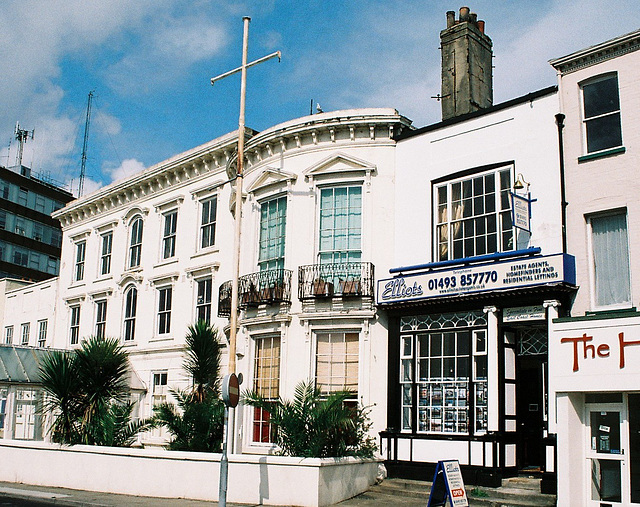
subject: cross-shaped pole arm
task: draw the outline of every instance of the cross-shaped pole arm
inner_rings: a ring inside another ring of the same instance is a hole
[[[253,66],[268,60],[272,58],[277,57],[280,62],[281,58],[281,52],[277,51],[273,53],[258,59],[246,64],[245,68],[249,68]],[[243,65],[232,70],[211,78],[211,85],[213,85],[218,81],[229,76],[237,73],[242,71]]]

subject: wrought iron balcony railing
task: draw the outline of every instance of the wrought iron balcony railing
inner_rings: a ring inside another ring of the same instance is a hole
[[[372,263],[349,262],[347,263],[318,264],[299,267],[298,296],[301,300],[317,298],[342,297],[374,297],[374,267]]]
[[[238,281],[238,307],[244,309],[262,304],[272,304],[284,302],[291,302],[291,282],[292,274],[291,270],[281,269],[272,269],[254,273],[240,277]],[[227,281],[220,286],[218,308],[218,316],[223,317],[228,317],[231,313],[231,281]]]

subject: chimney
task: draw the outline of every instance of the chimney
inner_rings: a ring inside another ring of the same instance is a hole
[[[459,11],[459,19],[455,20],[455,11],[448,11],[446,15],[447,23],[447,28],[440,32],[442,59],[442,87],[441,91],[442,119],[444,120],[491,106],[493,101],[492,90],[492,41],[484,32],[485,22],[477,19],[477,14],[470,12],[469,7],[461,7]]]

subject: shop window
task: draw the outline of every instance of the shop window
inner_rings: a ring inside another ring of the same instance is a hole
[[[260,234],[259,245],[259,265],[261,271],[284,268],[285,241],[286,223],[287,197],[282,197],[272,199],[261,204]]]
[[[75,345],[79,343],[79,337],[80,315],[80,306],[71,306],[70,309],[70,344]]]
[[[110,231],[101,235],[101,245],[100,268],[100,275],[108,275],[111,271],[111,263],[113,240],[113,233],[114,232]]]
[[[177,218],[178,214],[177,211],[172,211],[163,215],[164,219],[164,224],[162,244],[162,259],[168,259],[174,257],[176,253],[176,244]]]
[[[279,396],[280,345],[280,337],[276,335],[256,338],[255,343],[254,374],[253,385],[253,389],[266,400],[277,400]],[[253,412],[253,442],[270,443],[274,442],[275,438],[275,428],[270,425],[270,415],[268,411],[260,408],[254,407]]]
[[[332,187],[320,189],[319,248],[319,264],[359,263],[361,259],[362,219],[362,186],[346,186],[344,187]]]
[[[106,328],[107,302],[108,301],[96,301],[96,311],[95,334],[96,338],[103,338],[107,335],[105,334]]]
[[[353,400],[357,402],[358,386],[359,344],[359,333],[320,333],[316,335],[317,340],[316,353],[316,371],[315,376],[316,386],[324,396],[333,392],[346,390],[353,393]]]
[[[626,213],[618,213],[588,218],[591,231],[593,278],[594,303],[596,308],[615,307],[625,307],[631,304],[630,270],[629,263],[629,254]]]
[[[197,285],[196,317],[196,321],[203,321],[210,324],[211,318],[212,290],[212,281],[211,277],[200,280],[198,280]]]
[[[29,345],[30,333],[30,323],[22,323],[21,326],[21,344],[24,345]]]
[[[510,192],[511,188],[511,167],[449,182],[435,186],[436,226],[435,237],[438,261],[457,259],[514,250],[514,233],[512,221]]]
[[[171,321],[172,291],[172,287],[166,287],[158,289],[158,334],[162,335],[170,333]]]
[[[487,346],[486,327],[470,329],[469,325],[486,325],[486,318],[476,313],[463,314],[436,314],[420,317],[403,317],[401,322],[399,379],[401,392],[401,427],[402,431],[447,434],[481,434],[487,432],[487,383],[488,379]]]
[[[86,241],[81,241],[76,243],[76,253],[75,262],[74,277],[74,281],[82,281],[84,278],[85,267],[86,245]]]
[[[38,347],[45,347],[47,337],[48,321],[45,319],[46,320],[42,320],[38,321]]]
[[[200,236],[200,246],[202,249],[210,247],[215,245],[216,224],[217,206],[217,197],[213,197],[201,202],[201,213]]]
[[[622,139],[619,95],[617,74],[596,78],[581,85],[583,102],[583,114],[584,136],[586,144],[586,150],[588,154],[622,146]]]
[[[135,328],[137,308],[137,289],[131,285],[125,292],[124,330],[123,337],[124,341],[133,341],[135,337]]]
[[[14,326],[12,325],[10,326],[6,326],[5,329],[5,343],[8,344],[12,344],[13,342],[13,338]]]

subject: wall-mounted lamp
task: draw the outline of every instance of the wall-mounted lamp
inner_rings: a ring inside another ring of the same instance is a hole
[[[523,175],[520,173],[518,173],[516,181],[513,186],[514,191],[515,190],[521,190],[525,188],[528,190],[530,185],[529,183],[525,181]]]

